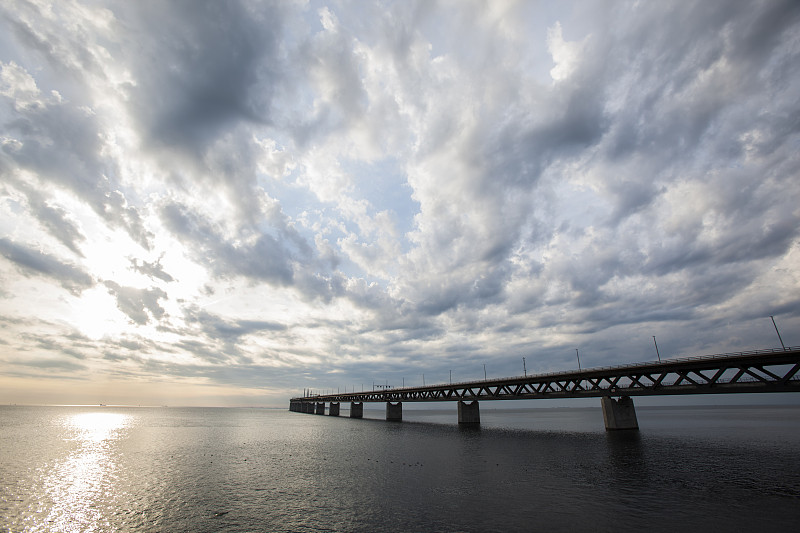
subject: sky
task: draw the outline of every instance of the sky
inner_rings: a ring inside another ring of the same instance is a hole
[[[288,399],[310,389],[319,392],[444,383],[543,372],[626,364],[660,358],[781,347],[774,321],[786,345],[800,345],[800,7],[797,1],[556,2],[505,1],[58,1],[2,0],[0,15],[0,403],[288,406]]]

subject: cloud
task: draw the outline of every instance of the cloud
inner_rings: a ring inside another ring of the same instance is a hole
[[[115,282],[106,280],[104,283],[108,290],[109,294],[113,295],[116,299],[118,308],[129,317],[132,322],[138,325],[146,325],[153,319],[157,321],[161,320],[165,315],[165,309],[159,304],[159,300],[167,298],[167,293],[159,288],[143,289],[121,286]]]
[[[9,179],[9,185],[23,192],[26,196],[28,207],[32,215],[46,231],[77,256],[84,257],[79,245],[87,240],[80,228],[68,211],[57,204],[40,191],[21,181]]]
[[[30,181],[43,189],[45,184],[58,187],[71,192],[84,201],[100,216],[111,225],[125,229],[134,240],[146,249],[150,248],[152,235],[144,226],[138,207],[129,205],[117,178],[119,170],[115,162],[103,156],[102,126],[91,108],[67,101],[55,90],[48,97],[42,94],[29,74],[13,62],[3,65],[4,98],[0,99],[4,109],[2,117],[5,133],[2,144],[2,152],[9,174],[20,181]],[[52,231],[52,218],[66,219],[60,212],[43,204],[38,195],[29,193],[32,208],[41,212],[44,208],[42,223]],[[69,247],[75,248],[76,231],[74,227],[54,231],[55,236]]]
[[[267,332],[281,332],[286,330],[287,326],[282,323],[259,320],[229,320],[200,309],[191,307],[184,309],[188,324],[199,325],[204,333],[211,339],[220,339],[226,342],[235,342],[243,336]]]
[[[281,72],[279,41],[282,31],[284,15],[280,6],[265,5],[251,6],[236,2],[221,4],[210,1],[197,2],[177,2],[168,4],[118,5],[113,7],[122,28],[147,28],[147,38],[140,41],[139,48],[129,55],[132,75],[138,82],[128,88],[130,109],[140,122],[147,143],[155,147],[175,147],[199,154],[237,122],[270,123],[273,94]]]
[[[167,375],[218,384],[256,383],[248,371],[300,388],[323,367],[343,380],[425,367],[430,375],[469,366],[482,376],[482,364],[512,373],[519,355],[541,371],[571,364],[575,346],[592,345],[598,365],[647,356],[653,333],[667,352],[756,347],[771,341],[754,316],[776,314],[793,328],[798,322],[799,186],[800,113],[797,109],[800,10],[794,1],[560,4],[545,8],[535,3],[308,3],[210,2],[58,4],[13,3],[3,7],[0,76],[0,170],[3,174],[0,251],[13,267],[43,285],[68,288],[72,299],[42,290],[35,310],[28,282],[10,274],[3,279],[2,342],[48,329],[54,337],[35,348],[100,369],[131,377]],[[48,326],[29,321],[46,308]],[[71,331],[97,341],[65,337]]]
[[[131,268],[136,271],[153,279],[156,278],[166,282],[173,282],[176,280],[162,268],[161,261],[162,256],[157,261],[152,263],[134,258],[130,258]]]
[[[184,205],[170,204],[163,207],[161,214],[168,228],[181,239],[189,243],[199,259],[203,257],[213,257],[214,261],[208,266],[218,275],[239,275],[280,285],[287,285],[292,282],[294,274],[292,244],[300,244],[298,252],[303,253],[307,251],[302,240],[290,238],[295,234],[289,232],[287,240],[280,240],[267,232],[253,235],[245,242],[238,241],[236,245],[227,239],[215,228],[212,222]]]
[[[93,286],[95,282],[89,274],[78,266],[60,261],[56,257],[43,252],[14,242],[4,236],[0,241],[0,254],[15,265],[24,276],[40,275],[52,279],[75,295],[79,296],[80,292]]]

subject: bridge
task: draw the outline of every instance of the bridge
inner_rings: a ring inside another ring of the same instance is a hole
[[[479,400],[507,400],[600,397],[606,430],[639,429],[632,396],[789,392],[800,392],[800,346],[782,348],[679,358],[590,369],[414,387],[386,388],[377,391],[353,392],[297,397],[290,399],[290,411],[325,415],[327,402],[329,416],[339,416],[341,402],[350,402],[350,418],[363,418],[363,402],[386,402],[386,421],[402,421],[402,402],[458,401],[458,424],[480,424]]]

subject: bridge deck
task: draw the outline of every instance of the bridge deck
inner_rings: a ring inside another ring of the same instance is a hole
[[[540,399],[547,398],[706,394],[735,393],[800,392],[800,347],[789,347],[785,349],[764,350],[700,356],[572,371],[416,387],[394,388],[378,391],[354,392],[292,398],[291,402],[412,402]]]

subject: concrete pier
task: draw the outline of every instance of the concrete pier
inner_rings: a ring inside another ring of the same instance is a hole
[[[363,418],[363,402],[351,402],[350,407],[350,418]]]
[[[320,415],[324,415],[325,413],[325,403],[323,402],[318,402],[317,404],[316,402],[316,407],[315,414]]]
[[[339,416],[340,412],[340,403],[338,402],[331,402],[329,406],[329,416]]]
[[[478,401],[473,401],[469,403],[462,401],[458,401],[458,423],[461,424],[480,425],[480,413]]]
[[[634,429],[638,430],[638,423],[633,400],[627,396],[623,396],[618,401],[610,397],[602,397],[601,400],[602,409],[606,430],[617,430]]]
[[[309,413],[313,413],[314,404],[309,402],[302,402],[301,406],[301,410],[300,412],[308,414]]]
[[[398,402],[393,404],[392,402],[387,402],[386,407],[386,421],[402,421],[402,402]]]

